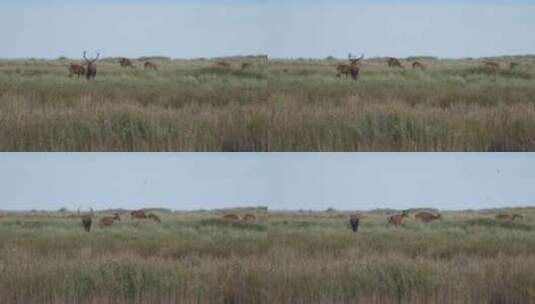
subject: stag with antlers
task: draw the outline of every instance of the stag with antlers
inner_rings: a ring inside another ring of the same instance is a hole
[[[97,70],[95,62],[99,59],[100,53],[97,52],[97,56],[93,59],[87,59],[86,54],[88,52],[84,51],[83,56],[86,66],[85,74],[87,79],[89,80],[96,77],[96,74]]]
[[[348,59],[350,63],[351,64],[339,64],[336,66],[337,72],[337,77],[340,77],[343,73],[346,77],[351,76],[352,80],[357,80],[359,76],[360,70],[360,62],[364,57],[364,55],[358,58],[356,58],[350,54],[348,54]]]

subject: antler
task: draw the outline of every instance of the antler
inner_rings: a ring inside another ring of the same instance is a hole
[[[83,54],[83,58],[87,61],[85,62],[92,63],[93,63],[99,59],[100,54],[101,53],[97,52],[97,55],[95,59],[87,59],[86,55],[87,51],[84,51]]]
[[[83,57],[86,61],[90,61],[86,58],[86,55],[87,51],[84,51],[83,53]]]

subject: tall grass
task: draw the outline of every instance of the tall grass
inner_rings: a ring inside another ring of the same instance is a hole
[[[216,68],[212,61],[162,61],[159,72],[119,68],[117,64],[105,61],[98,64],[98,74],[95,82],[68,78],[64,61],[0,61],[0,150],[5,151],[532,151],[535,145],[534,63],[531,56],[516,60],[521,66],[515,70],[507,70],[505,58],[499,71],[483,67],[481,61],[424,59],[429,68],[425,71],[387,69],[384,61],[370,60],[363,63],[361,79],[357,82],[335,78],[334,60],[271,61],[269,67],[255,66],[241,71],[237,61],[231,69]]]
[[[411,217],[400,228],[386,226],[386,213],[363,213],[361,230],[353,234],[347,224],[348,214],[336,212],[277,213],[261,214],[255,222],[234,222],[225,220],[213,212],[162,214],[162,224],[124,220],[108,228],[95,227],[89,234],[84,232],[77,218],[58,214],[41,215],[9,214],[0,219],[0,303],[535,303],[535,212],[531,209],[523,209],[525,220],[510,223],[496,222],[490,212],[445,212],[442,220],[424,224]]]

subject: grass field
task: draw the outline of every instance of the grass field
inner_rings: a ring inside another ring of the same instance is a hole
[[[208,211],[186,212],[158,212],[163,223],[133,221],[124,215],[121,222],[107,228],[94,227],[90,233],[83,232],[78,215],[67,213],[4,213],[0,215],[0,303],[278,303],[535,303],[535,208],[512,210],[525,216],[523,220],[503,223],[494,219],[496,213],[511,210],[451,211],[442,213],[443,219],[425,224],[414,219],[413,213],[400,228],[386,226],[387,211],[361,212],[361,227],[357,233],[351,232],[347,221],[350,212],[268,212],[262,209],[252,210],[258,219],[247,222],[222,220],[223,212]]]
[[[501,66],[498,70],[485,67],[480,59],[440,60],[429,58],[420,59],[427,67],[427,71],[411,70],[409,60],[403,60],[406,69],[388,69],[384,59],[365,60],[362,65],[361,79],[356,83],[350,80],[336,78],[335,66],[339,60],[271,60],[267,66],[247,58],[226,58],[233,66],[229,69],[216,67],[214,60],[156,60],[160,71],[144,71],[141,62],[135,61],[136,69],[123,69],[112,59],[99,61],[97,79],[90,82],[67,77],[67,67],[71,60],[0,60],[0,151],[531,151],[535,148],[535,56],[497,58]],[[241,62],[252,62],[252,67],[242,70]],[[509,62],[518,62],[518,68],[509,69]]]

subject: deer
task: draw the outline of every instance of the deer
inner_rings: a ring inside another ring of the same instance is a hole
[[[116,221],[120,221],[120,217],[118,213],[114,213],[114,216],[107,216],[101,217],[99,223],[101,227],[106,226],[110,226]]]
[[[85,74],[85,69],[83,65],[77,64],[70,64],[68,68],[69,73],[69,77],[71,77],[74,75],[76,75],[79,80],[80,76],[84,76]]]
[[[401,63],[398,59],[391,57],[390,56],[387,60],[387,63],[389,67],[396,67],[403,68],[402,64]]]
[[[523,218],[524,217],[520,214],[497,214],[496,217],[497,220],[509,221],[513,221],[518,218],[518,219],[522,220]]]
[[[128,67],[132,68],[134,67],[131,60],[127,58],[120,58],[119,61],[120,66],[123,67]]]
[[[91,211],[89,215],[85,215],[81,217],[83,227],[86,232],[90,232],[91,226],[92,224],[93,210],[91,207]]]
[[[408,217],[408,213],[405,209],[401,214],[397,214],[393,215],[388,218],[388,223],[397,227],[397,226],[401,225],[404,217]]]
[[[158,69],[157,65],[149,61],[148,61],[144,63],[144,69],[146,70],[151,69],[157,71]]]
[[[217,61],[216,64],[217,67],[226,68],[226,69],[231,68],[231,67],[230,63],[223,61]]]
[[[130,213],[132,219],[146,219],[147,217],[147,216],[143,210],[135,210]]]
[[[427,212],[420,212],[415,215],[415,218],[427,223],[433,220],[441,219],[441,214],[434,215],[434,214]]]
[[[412,64],[412,68],[415,69],[425,70],[425,67],[421,62],[415,61]]]
[[[350,217],[349,222],[353,232],[357,232],[359,227],[360,218],[359,215],[355,214],[352,214]]]
[[[360,69],[359,65],[360,61],[364,58],[364,55],[358,58],[353,57],[351,54],[348,54],[348,59],[350,63],[351,64],[338,64],[336,65],[337,73],[337,77],[340,78],[342,73],[343,74],[347,77],[346,78],[350,76],[353,80],[357,80],[359,75]]]
[[[101,53],[97,53],[97,56],[93,59],[87,59],[86,55],[86,51],[84,51],[83,56],[85,63],[87,67],[85,72],[87,80],[89,80],[96,77],[97,69],[95,63],[99,58],[100,54]]]
[[[156,215],[151,213],[147,215],[147,218],[152,220],[158,223],[161,223],[161,221],[159,217]]]
[[[236,221],[240,220],[239,216],[235,214],[227,214],[222,217],[226,220]]]

